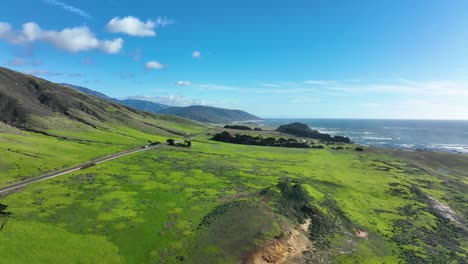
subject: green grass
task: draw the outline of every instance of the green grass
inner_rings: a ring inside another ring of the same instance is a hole
[[[154,141],[165,142],[167,138],[183,139],[182,134],[199,133],[205,128],[190,121],[177,123],[171,122],[171,117],[157,117],[161,119],[148,118],[148,122],[155,122],[159,125],[163,124],[170,131],[178,134],[173,134],[167,131],[152,127],[146,127],[144,131],[120,124],[108,124],[106,130],[94,128],[56,116],[56,117],[44,117],[48,124],[56,124],[55,129],[46,129],[45,132],[53,136],[47,136],[37,133],[20,131],[6,126],[0,128],[0,187],[20,181],[30,177],[37,176],[48,172],[73,166],[89,161],[96,158],[122,151],[137,148]]]
[[[407,219],[400,211],[403,206],[412,205],[423,209],[425,205],[410,195],[395,195],[395,188],[406,190],[412,185],[422,185],[421,178],[436,182],[431,188],[424,188],[430,193],[442,195],[451,191],[435,177],[414,167],[385,151],[368,150],[361,152],[350,150],[273,148],[230,144],[210,141],[202,137],[195,140],[191,149],[177,148],[162,148],[136,154],[29,186],[22,191],[3,198],[0,202],[9,206],[7,210],[12,213],[0,234],[0,255],[10,263],[30,263],[33,258],[43,263],[85,263],[181,263],[196,263],[203,259],[210,263],[237,263],[240,256],[262,240],[275,235],[282,220],[267,210],[254,210],[261,200],[258,192],[267,187],[274,187],[283,176],[302,182],[305,188],[314,199],[311,203],[324,210],[332,210],[325,202],[330,196],[349,219],[353,228],[362,229],[369,233],[369,240],[357,239],[351,231],[349,235],[338,233],[332,242],[330,259],[337,263],[395,263],[405,260],[402,254],[405,249],[393,240],[397,220]],[[218,216],[208,227],[200,227],[200,223],[219,206],[236,201],[247,201],[249,205],[238,207]],[[436,226],[435,216],[426,211],[417,211],[416,228]],[[34,140],[24,152],[33,153],[33,146],[39,144],[52,148],[57,143],[45,138],[34,136]],[[424,244],[416,243],[409,251],[427,255]],[[86,158],[82,154],[100,149],[94,145],[70,160]],[[3,146],[21,136],[3,136]],[[21,164],[19,153],[8,162]],[[76,150],[80,144],[67,142],[71,149],[65,152]],[[96,135],[97,140],[114,140]],[[58,151],[55,157],[50,157],[51,162],[61,155]],[[56,161],[56,167],[64,161]],[[341,254],[349,249],[351,253]],[[135,132],[137,138],[143,136]]]

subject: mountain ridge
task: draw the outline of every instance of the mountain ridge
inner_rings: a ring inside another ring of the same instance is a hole
[[[118,99],[110,97],[104,94],[88,88],[69,84],[61,84],[90,95],[106,100],[116,102],[141,110],[154,113],[166,114],[173,115],[194,120],[196,121],[210,123],[230,123],[238,121],[244,121],[261,120],[261,118],[241,110],[221,108],[217,107],[200,105],[184,106],[186,107],[178,106],[172,106],[153,102],[145,100],[131,99]]]

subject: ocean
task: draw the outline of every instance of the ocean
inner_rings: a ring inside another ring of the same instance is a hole
[[[388,120],[366,119],[267,119],[257,123],[261,125],[270,126],[277,126],[294,122],[300,122],[308,125],[312,128],[324,133],[332,135],[340,135],[349,137],[354,142],[362,145],[393,148],[428,150],[461,153],[468,153],[468,120],[459,121],[449,120]]]

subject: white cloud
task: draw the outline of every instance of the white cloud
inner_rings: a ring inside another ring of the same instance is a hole
[[[158,17],[155,22],[157,26],[164,27],[175,23],[175,20],[164,17]]]
[[[274,88],[278,88],[282,86],[278,84],[264,83],[260,83],[258,84],[257,85],[257,86],[268,87]]]
[[[17,57],[6,62],[5,65],[10,67],[14,67],[33,66],[38,66],[42,64],[43,63],[39,60],[36,60],[19,57]]]
[[[192,58],[198,59],[201,58],[201,52],[199,51],[193,51],[192,54]]]
[[[91,15],[85,11],[81,9],[71,6],[59,1],[53,0],[44,0],[44,3],[55,6],[59,7],[65,10],[83,17],[88,19],[91,18]]]
[[[124,33],[133,36],[143,37],[148,36],[156,36],[155,28],[160,27],[164,27],[174,23],[174,20],[166,18],[159,17],[154,21],[148,19],[145,23],[138,18],[132,16],[128,16],[123,18],[117,17],[114,18],[109,21],[106,27],[107,30],[112,33]]]
[[[337,84],[337,81],[329,80],[307,80],[303,82],[306,84],[317,85],[324,86],[329,85],[333,85]]]
[[[207,105],[207,101],[203,100],[186,97],[177,95],[172,95],[152,96],[142,95],[140,96],[132,96],[127,98],[130,99],[143,100],[174,106],[180,106],[201,105]]]
[[[157,70],[161,70],[167,67],[167,65],[164,65],[159,62],[155,61],[150,61],[145,64],[145,68],[149,70],[152,69]]]
[[[194,86],[196,87],[205,90],[224,91],[242,90],[245,89],[241,87],[229,86],[213,84],[198,84]]]
[[[180,86],[188,86],[192,84],[190,81],[184,81],[180,80],[182,81],[177,81],[175,84],[175,85]]]
[[[37,76],[35,75],[53,76],[60,76],[65,75],[62,73],[52,72],[45,70],[40,69],[38,70],[32,70],[24,71],[25,74],[33,75]]]
[[[92,50],[96,49],[111,54],[119,53],[123,46],[123,40],[119,38],[112,40],[98,40],[93,33],[85,26],[70,28],[66,28],[60,31],[46,30],[41,29],[39,25],[33,22],[23,24],[22,29],[17,31],[13,30],[10,24],[6,23],[0,22],[0,39],[15,44],[33,43],[39,41],[49,43],[58,48],[70,52],[76,52]]]

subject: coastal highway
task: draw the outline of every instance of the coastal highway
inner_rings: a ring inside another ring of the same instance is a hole
[[[158,145],[150,146],[152,145],[146,145],[148,146],[143,146],[136,149],[126,151],[118,153],[113,154],[105,157],[98,158],[94,160],[84,163],[80,165],[69,168],[62,170],[50,173],[37,177],[28,179],[11,185],[0,188],[0,194],[6,193],[21,187],[37,182],[53,178],[73,172],[78,170],[83,169],[102,163],[123,157],[129,155],[136,153],[153,149],[158,147]]]

